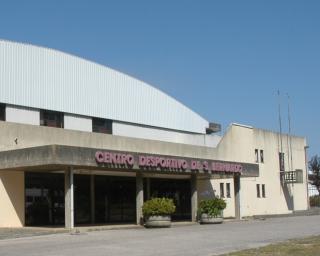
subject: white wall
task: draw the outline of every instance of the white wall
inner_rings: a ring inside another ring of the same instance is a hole
[[[224,197],[222,198],[226,203],[226,209],[224,209],[223,214],[225,218],[235,217],[235,202],[234,185],[233,178],[223,178],[225,179],[218,178],[214,178],[212,179],[198,179],[197,183],[198,187],[198,199],[199,203],[202,200],[213,198],[214,196],[221,197],[220,188],[220,183],[224,183]],[[230,197],[227,197],[226,183],[230,183]]]
[[[282,184],[280,180],[279,157],[278,159],[279,145],[279,134],[269,131],[238,125],[232,125],[222,139],[217,148],[218,152],[217,159],[251,163],[255,163],[255,149],[263,150],[264,154],[264,162],[259,164],[259,177],[253,177],[249,178],[241,177],[240,194],[240,198],[241,202],[240,211],[242,217],[255,215],[280,214],[285,214],[290,213],[294,210],[307,210],[307,193],[305,159],[304,148],[306,145],[306,138],[291,136],[293,165],[289,169],[288,156],[289,149],[287,143],[287,136],[283,134],[283,151],[285,154],[285,167],[286,171],[291,170],[302,169],[304,179],[302,184]],[[257,184],[260,184],[260,194],[262,194],[261,184],[265,184],[265,189],[266,197],[257,198]],[[217,180],[212,180],[214,187]],[[225,213],[228,213],[228,208]]]
[[[30,106],[40,109],[47,109],[67,113],[73,113],[78,115],[119,120],[126,122],[144,124],[150,126],[161,127],[174,130],[183,130],[198,133],[204,133],[209,124],[209,122],[187,107],[173,98],[154,87],[146,83],[125,74],[81,58],[50,49],[24,44],[0,40],[0,102],[24,106]]]
[[[92,132],[92,118],[88,117],[81,116],[69,114],[64,113],[64,128],[67,129],[82,131]]]
[[[178,131],[166,130],[153,127],[147,127],[130,124],[119,122],[113,121],[113,134],[116,135],[136,138],[156,140],[168,142],[188,144],[192,145],[212,147],[216,147],[220,140],[220,136],[215,135],[197,134],[186,133]]]
[[[26,107],[15,106],[11,105],[6,105],[6,121],[11,122],[19,123],[36,125],[40,125],[40,110],[38,109],[34,109]]]

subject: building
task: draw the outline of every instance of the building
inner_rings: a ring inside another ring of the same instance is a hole
[[[0,139],[0,227],[13,227],[49,225],[64,225],[70,229],[75,225],[121,223],[140,223],[142,218],[141,209],[144,200],[156,196],[165,196],[173,198],[178,208],[172,219],[196,221],[198,203],[201,199],[217,196],[224,198],[228,204],[223,216],[234,218],[265,214],[284,214],[308,208],[306,173],[306,138],[284,135],[233,123],[221,137],[218,133],[220,126],[209,122],[179,102],[155,88],[141,81],[101,65],[51,49],[7,41],[0,41]]]

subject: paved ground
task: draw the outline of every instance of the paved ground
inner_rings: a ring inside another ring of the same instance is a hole
[[[68,230],[62,229],[63,228],[58,229],[52,228],[0,228],[0,240],[4,239],[13,238],[17,238],[35,236],[39,236],[52,234],[61,233],[68,233]]]
[[[23,238],[0,240],[0,256],[25,255],[40,256],[75,255],[79,256],[90,255],[100,256],[105,255],[135,256],[164,255],[187,256],[216,255],[236,250],[262,246],[272,243],[283,241],[288,239],[320,234],[320,215],[316,216],[307,216],[283,218],[278,218],[263,220],[256,220],[237,222],[230,222],[220,225],[199,225],[179,226],[168,229],[142,229],[110,230],[85,233],[81,233],[77,235],[65,234],[56,234],[52,235]]]

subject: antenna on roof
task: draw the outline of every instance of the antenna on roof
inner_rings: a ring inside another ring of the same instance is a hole
[[[292,148],[291,131],[291,123],[290,106],[290,98],[288,93],[285,95],[287,95],[288,105],[288,133],[289,143],[289,147],[288,151],[290,156],[290,161],[291,169],[293,169],[293,165],[292,152]],[[289,155],[288,158],[289,160]]]
[[[280,92],[279,90],[277,91],[278,95],[278,107],[279,121],[279,125],[280,141],[280,151],[282,154],[283,149],[282,138],[282,128],[281,115],[281,111],[280,96]]]
[[[280,144],[279,161],[280,177],[280,181],[282,182],[282,186],[284,183],[285,175],[284,177],[285,169],[285,165],[283,149],[282,138],[282,130],[281,115],[280,92],[278,89],[278,105],[279,123],[279,130]]]

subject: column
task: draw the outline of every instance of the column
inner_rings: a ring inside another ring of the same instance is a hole
[[[69,229],[73,229],[74,227],[74,194],[73,175],[73,171],[72,167],[71,167],[66,170],[65,171],[65,227]]]
[[[235,201],[235,218],[239,220],[241,219],[240,204],[240,175],[234,175],[234,191],[235,197],[234,195]]]
[[[136,224],[139,225],[143,223],[142,206],[144,201],[143,188],[143,177],[141,173],[137,171],[136,176]]]
[[[95,176],[91,174],[90,179],[90,199],[91,215],[91,224],[94,224],[95,222],[95,180]]]
[[[197,220],[198,202],[197,184],[197,178],[196,174],[192,174],[191,177],[191,218],[192,222],[196,222]]]
[[[146,199],[149,200],[150,198],[150,178],[146,178]]]

